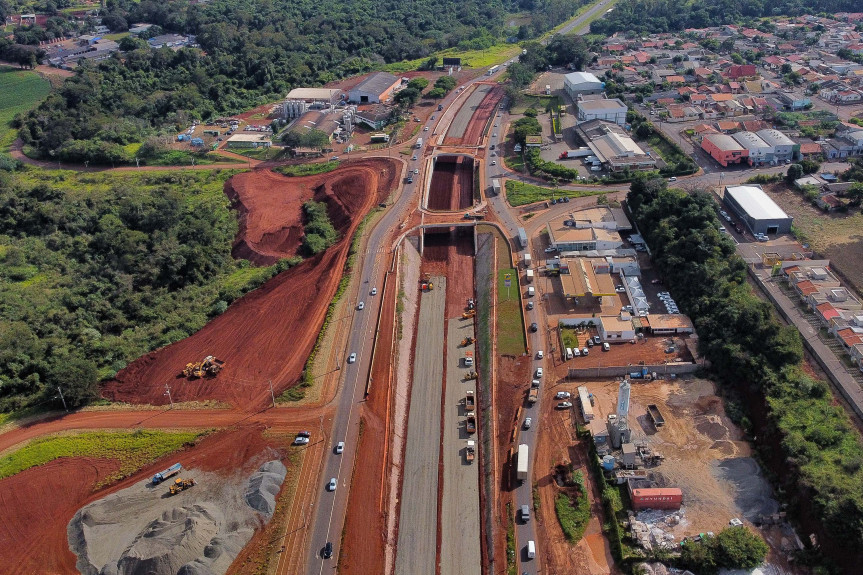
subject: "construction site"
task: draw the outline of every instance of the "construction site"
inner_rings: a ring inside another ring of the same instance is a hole
[[[475,162],[473,157],[466,155],[456,155],[446,154],[432,157],[432,174],[428,191],[427,208],[431,210],[444,211],[455,211],[462,210],[472,207],[474,203],[474,171]]]

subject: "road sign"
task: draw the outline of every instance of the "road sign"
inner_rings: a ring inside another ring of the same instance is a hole
[[[505,287],[507,287],[507,288],[511,287],[511,274],[507,273],[506,273],[504,277]]]

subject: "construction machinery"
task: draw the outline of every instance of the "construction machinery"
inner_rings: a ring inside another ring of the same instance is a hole
[[[468,434],[472,434],[476,432],[476,416],[474,412],[470,412],[466,414],[466,430]]]
[[[183,376],[190,378],[201,378],[209,376],[216,376],[222,369],[225,362],[216,358],[215,356],[209,355],[204,358],[201,362],[192,363],[188,363],[183,370]]]
[[[462,318],[465,319],[469,319],[475,317],[476,313],[476,309],[472,309],[462,313]]]
[[[473,412],[475,408],[474,390],[471,390],[466,391],[465,406],[465,412]]]
[[[170,494],[173,495],[190,488],[196,484],[195,480],[192,478],[181,479],[183,478],[177,478],[174,483],[170,487]]]
[[[477,374],[475,371],[471,370],[465,375],[464,380],[464,381],[468,381],[477,379]]]
[[[466,337],[460,342],[460,346],[464,347],[470,345],[474,343],[474,338],[469,336],[467,337]]]
[[[176,463],[162,471],[155,474],[152,479],[152,484],[154,485],[158,484],[167,479],[177,474],[181,471],[183,467],[180,463]]]

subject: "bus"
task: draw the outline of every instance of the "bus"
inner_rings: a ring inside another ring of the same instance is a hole
[[[490,67],[486,74],[490,76],[493,75],[500,69],[500,65],[493,65],[495,66]]]

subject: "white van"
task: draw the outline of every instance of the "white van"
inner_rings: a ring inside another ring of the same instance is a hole
[[[573,353],[571,348],[566,348],[566,360],[569,360],[573,358]]]
[[[531,287],[528,287],[527,294],[528,297],[533,297],[535,294],[535,289],[533,286],[529,286]]]
[[[530,559],[534,559],[536,555],[535,544],[534,540],[529,540],[527,546],[527,558]]]

